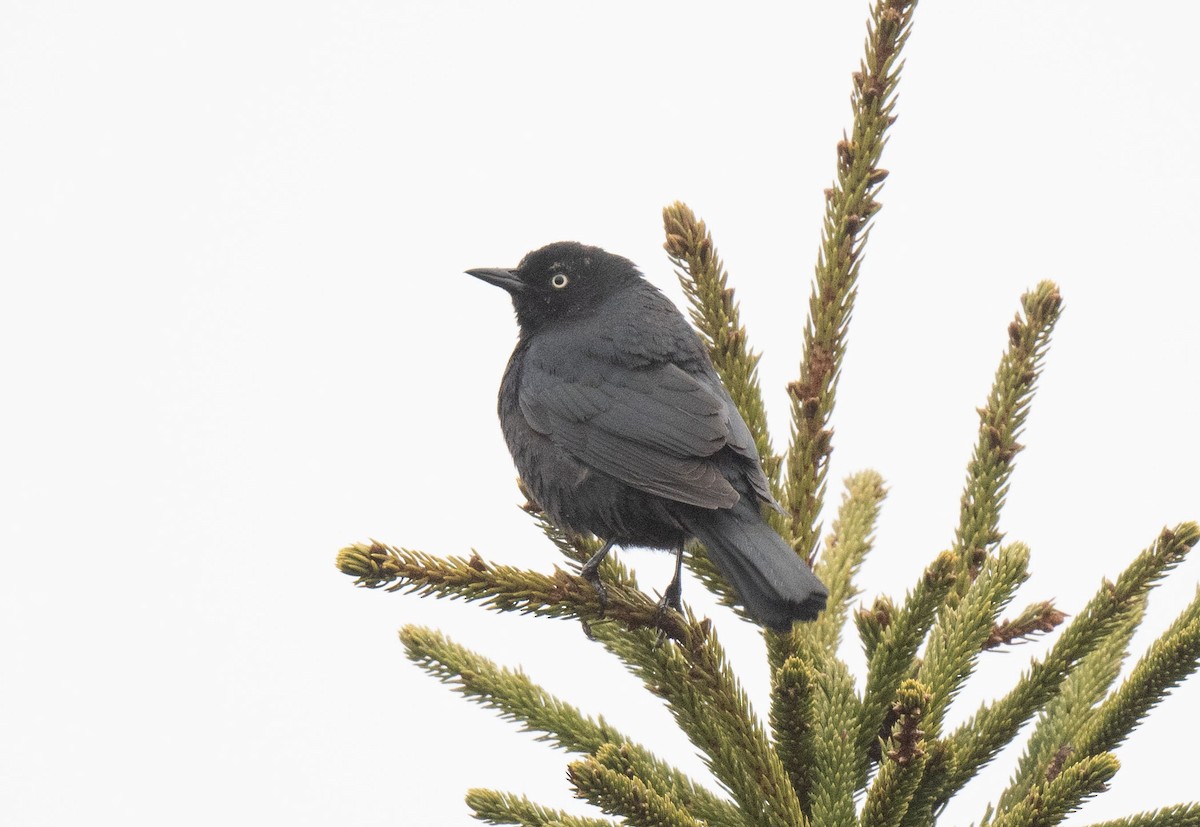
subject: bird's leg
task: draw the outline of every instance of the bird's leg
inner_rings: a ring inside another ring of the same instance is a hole
[[[675,566],[674,575],[657,606],[661,615],[668,607],[682,614],[681,595],[682,586],[681,579],[681,570],[683,548],[681,544],[675,551]]]
[[[667,632],[664,623],[666,619],[665,615],[668,608],[672,609],[682,614],[681,595],[682,586],[681,581],[681,569],[683,548],[682,544],[676,549],[675,568],[674,575],[658,604],[656,613],[659,627],[654,648],[661,646],[667,638]]]
[[[585,563],[580,572],[582,578],[592,585],[597,595],[602,614],[607,607],[608,599],[607,590],[599,575],[598,570],[603,561],[615,543],[614,541],[610,540],[605,542],[602,548],[597,552]]]

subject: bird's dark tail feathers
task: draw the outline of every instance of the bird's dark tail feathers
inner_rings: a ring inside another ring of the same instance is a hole
[[[803,561],[761,516],[756,505],[746,496],[731,509],[697,509],[682,518],[687,530],[705,546],[709,558],[734,590],[746,612],[753,620],[777,632],[788,632],[795,621],[813,621],[825,607],[828,591]]]

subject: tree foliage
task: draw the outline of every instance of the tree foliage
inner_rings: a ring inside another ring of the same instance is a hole
[[[757,719],[711,623],[690,612],[660,614],[625,567],[610,556],[601,572],[608,587],[607,608],[576,572],[598,541],[558,530],[531,503],[527,508],[568,563],[549,574],[370,542],[341,550],[337,566],[363,586],[478,602],[490,610],[583,621],[595,643],[617,656],[664,703],[705,760],[722,791],[708,790],[627,736],[545,691],[521,672],[506,669],[427,628],[405,627],[400,637],[411,661],[459,692],[573,755],[566,775],[575,793],[607,817],[577,817],[501,792],[471,789],[466,800],[478,819],[497,826],[792,827],[921,827],[934,824],[944,805],[1032,720],[1037,719],[1007,788],[980,818],[991,827],[1054,825],[1102,790],[1120,767],[1113,753],[1150,710],[1200,663],[1200,593],[1115,687],[1149,592],[1200,541],[1200,527],[1190,521],[1161,531],[1117,578],[1101,583],[1094,597],[1071,620],[1050,601],[1039,601],[1004,619],[1031,562],[1030,548],[1004,539],[999,523],[1021,434],[1063,299],[1052,282],[1041,282],[1023,296],[980,418],[952,543],[934,559],[904,595],[881,596],[855,611],[855,575],[873,545],[873,530],[886,490],[880,475],[868,469],[848,477],[830,532],[820,543],[832,438],[831,420],[862,256],[887,172],[879,164],[893,113],[903,47],[912,26],[916,0],[875,0],[861,66],[852,78],[853,126],[836,145],[837,175],[830,189],[798,375],[787,387],[791,402],[790,438],[784,455],[772,454],[757,366],[725,268],[708,227],[684,204],[664,209],[665,246],[690,303],[692,320],[752,432],[783,513],[773,524],[830,587],[828,608],[821,618],[783,635],[764,631],[772,679],[768,720]],[[1063,625],[1052,646],[1016,678],[1010,690],[978,710],[965,724],[947,732],[947,713],[984,653]],[[1096,827],[1200,826],[1200,803],[1128,816]],[[837,651],[849,619],[867,659],[866,680],[858,686]],[[727,587],[698,547],[692,547],[687,564],[710,589],[730,603]]]

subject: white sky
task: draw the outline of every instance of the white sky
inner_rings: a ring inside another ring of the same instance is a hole
[[[473,785],[515,791],[582,814],[563,777],[568,758],[455,695],[406,661],[394,631],[407,622],[430,625],[537,680],[699,775],[703,766],[662,708],[573,624],[494,615],[474,606],[356,590],[332,565],[339,546],[370,537],[445,555],[466,553],[547,571],[560,560],[522,513],[494,411],[494,394],[516,331],[505,296],[461,274],[466,267],[514,264],[525,251],[560,238],[596,243],[637,260],[654,282],[680,297],[661,247],[660,207],[682,198],[708,221],[730,270],[761,365],[777,440],[786,438],[785,382],[794,377],[823,204],[860,54],[867,4],[310,2],[56,3],[0,1],[0,357],[3,361],[0,623],[0,815],[6,824],[472,824],[462,794]],[[831,481],[870,465],[891,485],[863,589],[899,596],[950,537],[977,417],[1021,291],[1044,277],[1059,281],[1067,303],[1019,457],[1003,528],[1033,546],[1033,576],[1016,603],[1052,597],[1072,613],[1166,524],[1200,517],[1196,229],[1200,225],[1195,4],[925,2],[919,9],[885,166],[891,170],[863,272],[838,409]],[[1180,751],[1195,739],[1200,682],[1194,679],[1164,703],[1119,753],[1125,768],[1074,825],[1196,798],[1193,770]],[[1009,686],[1040,644],[988,656],[953,721]],[[755,629],[713,610],[761,712],[768,681]],[[1200,562],[1192,559],[1157,593],[1139,647],[1151,641],[1195,591]],[[977,820],[1014,765],[1010,752],[950,810],[946,824]],[[624,555],[651,589],[668,581],[669,557],[636,551]]]

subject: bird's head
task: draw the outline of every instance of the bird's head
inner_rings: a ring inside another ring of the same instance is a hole
[[[511,295],[518,322],[523,331],[531,331],[549,322],[588,314],[602,305],[611,296],[642,280],[641,274],[631,261],[598,248],[574,242],[556,242],[527,254],[515,269],[487,268],[467,270],[469,274],[505,290]]]

